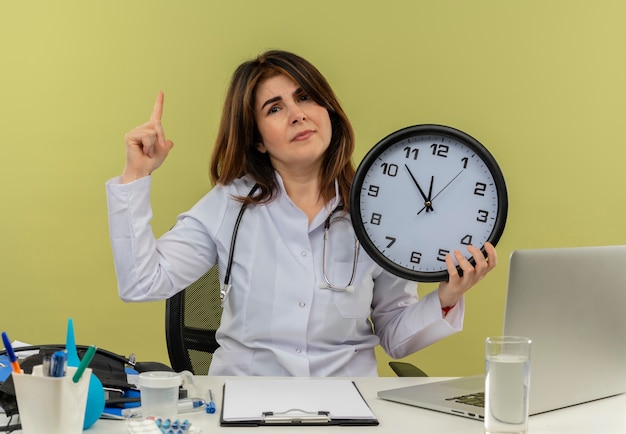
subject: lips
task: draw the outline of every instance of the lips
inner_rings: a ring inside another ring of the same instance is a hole
[[[316,131],[310,130],[306,130],[299,133],[292,138],[292,141],[300,141],[305,140],[311,137],[315,132]]]

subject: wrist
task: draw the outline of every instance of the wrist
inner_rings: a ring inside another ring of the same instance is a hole
[[[150,175],[150,173],[142,173],[127,171],[129,170],[124,170],[121,175],[120,178],[120,182],[123,184],[127,184]]]

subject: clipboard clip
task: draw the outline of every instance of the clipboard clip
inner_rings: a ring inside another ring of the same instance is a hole
[[[329,423],[331,420],[329,411],[323,411],[311,412],[295,408],[280,412],[273,412],[269,411],[262,414],[263,422],[268,423],[282,423],[289,424],[312,423]]]

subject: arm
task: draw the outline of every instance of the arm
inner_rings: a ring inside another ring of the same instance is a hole
[[[457,251],[455,256],[463,272],[463,276],[459,276],[452,258],[448,255],[446,260],[450,277],[448,281],[440,284],[438,290],[430,293],[418,302],[416,294],[416,283],[402,280],[384,272],[376,278],[371,317],[376,334],[380,337],[381,345],[392,358],[401,358],[413,353],[443,338],[462,330],[464,315],[464,294],[497,265],[496,249],[488,242],[485,246],[488,257],[485,258],[480,250],[470,246],[468,249],[472,254],[476,263],[475,267]]]
[[[109,216],[109,228],[118,286],[119,296],[125,301],[149,301],[166,299],[195,281],[216,262],[216,247],[212,237],[193,210],[180,216],[176,225],[157,240],[153,233],[151,225],[152,211],[150,205],[150,189],[151,177],[145,177],[128,184],[122,184],[119,178],[108,181],[106,187]],[[221,209],[213,205],[215,223],[220,220]]]
[[[202,275],[215,261],[215,248],[203,225],[195,218],[180,219],[175,229],[156,240],[151,227],[152,211],[150,204],[150,174],[162,164],[174,143],[166,139],[161,122],[164,94],[159,92],[149,121],[125,134],[126,163],[121,176],[107,182],[106,186],[110,234],[120,297],[126,301],[144,301],[165,299],[182,289]]]
[[[464,314],[464,301],[462,297],[444,319],[437,291],[433,291],[418,301],[416,282],[404,280],[383,271],[375,280],[375,286],[371,317],[375,333],[379,336],[381,347],[393,358],[402,358],[462,330]]]

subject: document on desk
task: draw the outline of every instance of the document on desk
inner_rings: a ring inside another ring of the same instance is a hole
[[[378,421],[353,381],[344,379],[258,379],[227,380],[224,385],[222,409],[220,422],[222,426],[291,425],[295,424],[304,425],[378,425]]]

